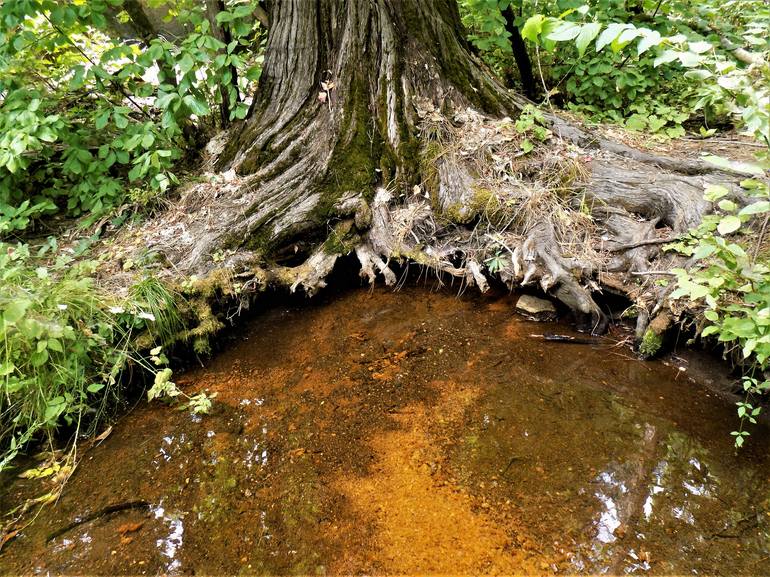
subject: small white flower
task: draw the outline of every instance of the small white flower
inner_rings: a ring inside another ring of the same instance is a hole
[[[125,309],[119,306],[112,306],[114,307],[110,307],[109,312],[113,314],[120,314],[125,312]]]
[[[138,318],[149,320],[154,322],[156,320],[154,316],[155,315],[153,315],[149,313],[141,312],[137,314]]]
[[[59,310],[63,311],[67,310],[68,306],[65,304],[59,304],[57,306]]]

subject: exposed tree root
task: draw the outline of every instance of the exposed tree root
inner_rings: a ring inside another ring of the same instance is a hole
[[[630,298],[639,314],[638,333],[645,336],[649,322],[667,311],[667,290],[650,271],[664,272],[686,263],[661,247],[694,226],[713,208],[702,198],[705,185],[718,182],[737,189],[737,177],[701,161],[657,157],[598,137],[555,116],[544,116],[553,135],[526,154],[523,133],[506,114],[516,117],[527,101],[504,89],[466,49],[454,3],[376,0],[310,4],[288,0],[272,4],[268,54],[253,116],[233,132],[208,164],[219,172],[185,190],[178,204],[136,232],[144,248],[165,255],[172,275],[202,277],[224,267],[246,283],[250,274],[263,281],[314,294],[324,283],[338,256],[355,252],[368,282],[397,283],[392,262],[414,262],[487,291],[492,276],[512,287],[537,286],[569,307],[588,331],[601,333],[608,321],[593,296],[605,289]]]
[[[175,275],[204,275],[225,267],[242,280],[258,273],[264,282],[313,295],[323,287],[339,256],[354,252],[361,264],[361,276],[374,284],[379,278],[390,287],[398,282],[392,263],[412,262],[455,277],[485,292],[494,276],[511,288],[535,285],[572,309],[583,328],[601,334],[608,321],[593,296],[605,289],[633,301],[638,315],[637,339],[644,354],[652,355],[673,318],[665,302],[668,291],[657,282],[672,267],[685,265],[683,258],[664,252],[662,246],[696,224],[712,207],[701,198],[704,185],[713,182],[732,183],[733,176],[714,171],[696,175],[661,171],[657,166],[620,159],[610,151],[587,151],[555,137],[525,157],[519,153],[521,137],[508,120],[497,121],[468,109],[451,121],[430,110],[430,138],[425,139],[421,153],[428,177],[405,194],[381,184],[369,202],[364,194],[347,193],[334,204],[328,230],[310,246],[298,242],[283,248],[284,255],[301,257],[299,264],[272,261],[259,251],[225,243],[244,197],[252,193],[254,180],[225,172],[189,188],[174,208],[140,231],[145,247],[165,254]],[[296,225],[283,213],[284,226]]]

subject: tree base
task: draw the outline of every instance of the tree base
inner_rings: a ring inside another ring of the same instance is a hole
[[[365,192],[347,191],[330,206],[318,197],[280,203],[260,196],[258,177],[240,177],[233,171],[204,175],[206,181],[188,185],[175,204],[139,229],[122,234],[125,257],[137,259],[146,251],[162,254],[168,265],[165,274],[176,281],[194,275],[199,279],[221,276],[223,270],[243,288],[278,286],[312,295],[324,286],[339,256],[355,253],[360,265],[360,275],[369,281],[395,285],[397,280],[392,263],[411,263],[458,278],[484,292],[495,277],[511,289],[535,286],[568,306],[586,331],[599,334],[607,328],[607,318],[593,297],[604,290],[628,298],[637,314],[637,342],[649,357],[652,327],[671,326],[671,315],[666,299],[671,289],[665,283],[669,269],[688,265],[683,257],[663,251],[664,245],[699,223],[712,206],[702,198],[705,185],[717,182],[736,187],[737,177],[700,163],[653,156],[589,137],[584,131],[551,118],[552,135],[526,155],[522,152],[527,133],[521,134],[510,119],[496,120],[467,108],[450,120],[428,106],[421,111],[419,160],[424,180],[407,192],[382,183],[370,198]],[[269,234],[254,225],[253,214],[271,225]],[[131,254],[130,241],[140,236],[142,247]],[[211,167],[218,151],[214,142],[209,148]]]

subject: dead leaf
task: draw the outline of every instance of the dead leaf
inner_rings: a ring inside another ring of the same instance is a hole
[[[95,443],[96,442],[100,442],[106,439],[111,433],[114,427],[110,426],[108,428],[99,435],[94,438]]]
[[[307,452],[305,448],[298,448],[291,450],[287,453],[290,458],[298,457],[303,455]]]
[[[19,532],[19,530],[12,530],[14,531],[10,531],[2,536],[2,539],[0,539],[0,551],[5,545],[5,544],[12,540]]]
[[[137,522],[135,523],[126,523],[122,525],[117,529],[118,533],[124,536],[128,533],[132,533],[137,531],[143,527],[144,522]]]

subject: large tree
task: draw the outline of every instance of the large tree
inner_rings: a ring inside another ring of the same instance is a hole
[[[241,277],[305,288],[310,294],[321,286],[340,254],[356,252],[364,275],[373,283],[379,273],[389,285],[396,280],[390,262],[412,262],[460,277],[484,289],[491,274],[511,286],[538,285],[568,306],[588,328],[601,332],[607,321],[593,295],[607,289],[627,296],[638,305],[640,337],[653,317],[665,312],[665,291],[650,270],[669,269],[678,259],[661,252],[662,243],[696,225],[711,205],[702,198],[704,184],[733,181],[733,177],[704,163],[653,156],[595,136],[551,114],[531,113],[526,99],[506,89],[469,49],[454,0],[273,0],[268,3],[269,35],[263,73],[248,118],[208,145],[216,178],[184,191],[181,209],[163,214],[144,231],[150,246],[163,250],[178,272],[205,274],[225,266]],[[667,322],[664,314],[654,330],[660,331]]]

